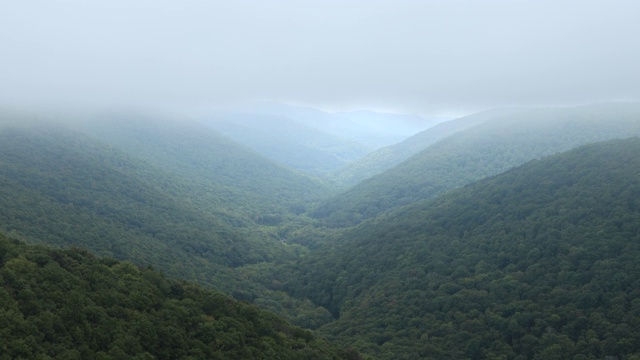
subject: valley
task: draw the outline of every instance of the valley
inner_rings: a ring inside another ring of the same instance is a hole
[[[634,359],[640,357],[639,267],[634,264],[640,255],[640,105],[636,103],[603,103],[575,107],[489,110],[450,120],[425,120],[410,116],[367,112],[329,113],[310,108],[266,104],[234,113],[214,113],[199,118],[119,111],[98,112],[50,117],[9,110],[0,112],[0,296],[4,336],[0,343],[9,358],[52,357],[151,358],[484,359]],[[83,310],[75,317],[68,311],[75,301]],[[179,334],[170,342],[168,332]],[[396,124],[396,132],[384,131]]]

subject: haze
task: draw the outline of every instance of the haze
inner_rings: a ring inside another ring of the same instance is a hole
[[[335,111],[365,108],[433,116],[510,105],[556,105],[640,99],[640,50],[636,38],[639,33],[640,4],[635,1],[464,0],[396,1],[237,1],[133,1],[27,0],[3,2],[0,12],[0,103],[12,106],[64,104],[68,106],[125,105],[184,108],[264,100],[308,105]]]

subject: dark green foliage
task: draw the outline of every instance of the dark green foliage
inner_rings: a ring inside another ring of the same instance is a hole
[[[327,201],[315,211],[314,215],[330,226],[349,226],[403,205],[424,199],[432,198],[442,193],[489,176],[495,175],[530,160],[563,151],[592,142],[640,135],[640,104],[604,104],[571,108],[534,110],[517,112],[512,115],[499,116],[469,129],[459,132],[440,141],[386,172],[362,182],[344,193]]]
[[[637,260],[640,256],[640,138],[591,145],[533,162],[430,201],[423,201],[350,229],[328,249],[313,254],[299,261],[282,287],[297,296],[308,298],[339,316],[339,320],[320,329],[325,333],[356,345],[360,351],[376,354],[382,359],[571,359],[575,358],[598,359],[613,356],[624,359],[640,355],[640,267]]]
[[[356,352],[339,350],[306,330],[295,327],[252,305],[234,300],[222,294],[205,290],[193,284],[171,280],[148,268],[140,268],[129,262],[98,258],[81,249],[55,250],[42,247],[28,246],[0,235],[0,359],[257,359],[359,359]]]
[[[0,133],[0,228],[23,240],[62,246],[77,245],[99,254],[151,265],[174,276],[198,281],[264,307],[343,344],[383,359],[599,359],[611,356],[632,360],[640,355],[639,267],[635,264],[640,255],[640,140],[603,143],[534,162],[432,200],[419,200],[507,169],[514,164],[600,138],[626,136],[639,132],[636,106],[617,106],[529,112],[525,117],[496,119],[446,139],[396,168],[397,174],[375,177],[365,202],[360,202],[364,187],[359,186],[339,200],[344,209],[321,214],[331,225],[345,225],[377,215],[354,228],[324,228],[304,214],[308,205],[326,194],[323,184],[272,164],[220,137],[161,121],[157,129],[145,120],[130,118],[83,127],[84,135],[61,127],[4,126]],[[152,271],[114,260],[94,258],[83,250],[44,250],[0,240],[0,299],[2,303],[0,356],[31,358],[52,346],[55,358],[211,358],[278,358],[277,346],[286,345],[282,357],[313,358],[324,342],[250,306],[187,284],[168,280]],[[356,358],[360,355],[321,350],[320,356]],[[157,355],[150,349],[164,346],[169,349]],[[93,326],[109,329],[92,334]],[[367,205],[367,212],[349,212]]]

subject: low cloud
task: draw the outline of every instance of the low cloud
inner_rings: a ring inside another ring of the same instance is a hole
[[[426,114],[472,110],[508,105],[556,105],[603,101],[640,99],[640,49],[635,38],[640,32],[640,4],[634,1],[467,0],[393,1],[207,1],[201,0],[173,1],[125,0],[97,1],[28,0],[6,3],[0,15],[0,101],[10,105],[39,104],[128,105],[185,107],[262,100],[307,104],[328,109],[383,108]]]

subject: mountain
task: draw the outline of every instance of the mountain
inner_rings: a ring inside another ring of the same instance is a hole
[[[486,179],[431,200],[424,200],[346,230],[332,245],[301,259],[282,276],[283,287],[293,295],[308,298],[339,316],[339,320],[320,329],[332,338],[355,344],[357,349],[381,359],[629,359],[640,357],[640,268],[636,265],[640,252],[640,139],[632,138],[588,145],[563,153],[532,161],[498,176]]]
[[[435,125],[443,120],[438,118],[430,119],[426,119],[420,116],[411,114],[403,114],[373,111],[369,110],[355,110],[353,111],[332,113],[340,120],[329,124],[334,130],[346,133],[363,142],[372,142],[376,148],[397,143],[425,129]]]
[[[530,160],[576,147],[591,142],[640,135],[640,103],[611,103],[570,108],[538,109],[493,118],[473,127],[456,133],[441,140],[386,172],[365,180],[345,192],[325,201],[315,210],[314,215],[330,226],[345,226],[357,223],[403,205],[435,196],[452,189],[486,177],[497,174]]]
[[[242,329],[262,324],[252,310],[237,310],[250,317],[233,321],[199,306],[200,295],[183,299],[172,293],[163,293],[164,281],[152,281],[159,290],[143,285],[139,293],[165,294],[167,302],[141,299],[135,285],[157,276],[145,269],[149,264],[173,278],[187,279],[254,303],[340,343],[381,359],[548,359],[633,358],[639,354],[638,267],[640,223],[640,139],[628,139],[590,145],[556,155],[552,154],[600,139],[629,137],[640,132],[639,104],[606,104],[573,108],[524,111],[497,116],[439,140],[391,170],[364,181],[345,194],[316,208],[316,220],[306,213],[332,194],[327,183],[275,163],[204,125],[188,121],[119,113],[105,113],[56,122],[3,113],[0,119],[0,231],[22,241],[54,246],[46,249],[0,244],[0,266],[11,264],[9,271],[0,270],[3,333],[1,358],[8,350],[25,358],[55,350],[53,357],[107,357],[114,346],[144,357],[153,352],[134,336],[147,334],[130,322],[132,333],[118,333],[87,350],[76,345],[97,338],[82,317],[102,312],[83,313],[87,304],[105,305],[101,292],[91,288],[94,278],[80,284],[89,297],[58,292],[55,286],[73,289],[43,254],[50,254],[57,265],[69,269],[96,255],[132,261],[135,265],[102,258],[96,260],[114,273],[98,266],[114,284],[106,282],[113,302],[122,300],[127,322],[149,314],[153,329],[163,328],[157,319],[178,321],[169,327],[178,338],[168,357],[184,357],[184,351],[203,351],[210,358],[211,340],[200,340],[198,319],[211,316],[227,330],[210,333],[236,357],[250,356],[230,345],[244,342],[256,357],[354,357],[357,353],[315,353],[316,342],[296,330],[286,330],[276,350],[270,330],[242,335]],[[66,335],[58,342],[50,344],[49,320],[70,315],[53,311],[61,299],[69,299],[80,314],[52,331]],[[35,290],[42,282],[16,281],[18,274],[57,275],[46,290]],[[108,305],[105,314],[90,319],[118,330],[122,317]],[[40,305],[25,284],[36,294],[52,294],[52,305]],[[234,309],[254,309],[228,299]],[[290,352],[289,344],[304,351],[308,356]],[[227,299],[206,290],[205,298]],[[223,338],[229,332],[244,340]],[[164,313],[165,306],[183,315]],[[354,212],[365,203],[368,212]],[[79,265],[82,275],[92,273]]]
[[[330,172],[364,156],[370,149],[355,141],[347,140],[301,123],[283,116],[258,114],[226,113],[225,114],[211,115],[201,119],[202,122],[232,139],[252,149],[258,153],[274,161],[313,176],[323,176]]]
[[[0,130],[0,196],[3,205],[0,209],[0,225],[4,231],[19,233],[33,241],[61,246],[81,246],[102,255],[134,260],[147,264],[196,269],[204,262],[219,266],[238,266],[249,262],[264,261],[275,248],[273,242],[259,246],[259,242],[246,239],[214,213],[209,213],[178,198],[179,192],[173,194],[166,188],[184,185],[182,180],[134,159],[119,151],[76,132],[56,126],[20,127],[5,127]],[[180,269],[164,268],[171,273],[184,275]]]
[[[60,250],[43,247],[29,246],[0,235],[0,346],[2,359],[183,359],[359,359],[357,352],[338,349],[310,332],[293,326],[275,316],[256,307],[183,281],[171,280],[149,268],[141,268],[129,262],[121,262],[108,258],[98,258],[81,249]]]
[[[246,113],[284,116],[308,127],[317,129],[341,138],[358,143],[372,150],[397,143],[418,132],[436,124],[442,119],[427,119],[414,115],[387,113],[364,110],[331,113],[308,107],[296,106],[274,103],[256,103],[236,110]]]
[[[4,113],[0,130],[0,230],[29,243],[47,244],[59,247],[79,246],[97,255],[132,261],[141,265],[151,265],[170,276],[195,281],[204,286],[231,294],[238,299],[256,303],[298,324],[314,328],[331,319],[330,313],[318,311],[308,302],[298,301],[279,291],[270,291],[238,272],[238,268],[245,265],[292,259],[307,251],[305,247],[289,242],[279,232],[280,223],[288,223],[295,219],[296,202],[310,195],[304,181],[299,188],[293,180],[315,181],[264,160],[267,165],[257,165],[253,171],[248,164],[241,164],[243,152],[234,152],[219,160],[228,171],[235,164],[254,180],[254,187],[241,188],[208,181],[206,175],[198,173],[188,165],[171,164],[181,158],[199,164],[210,155],[190,159],[184,152],[190,145],[177,142],[167,144],[168,150],[157,144],[158,154],[152,154],[145,142],[155,142],[141,137],[142,144],[128,152],[106,144],[87,134],[76,120],[72,129],[68,123],[34,119],[21,113],[10,115]],[[280,182],[286,174],[294,174],[290,179],[284,178],[285,191],[303,190],[298,196],[292,193],[293,203],[278,197],[276,186],[270,188],[271,172],[260,172],[266,170],[282,171],[273,178]],[[161,157],[163,150],[176,153],[163,164]],[[244,149],[248,160],[257,162],[260,157]],[[124,145],[135,140],[122,138]],[[211,180],[218,179],[218,174],[212,173]],[[168,171],[175,167],[184,171]],[[155,155],[158,166],[152,164]]]
[[[198,183],[214,184],[216,189],[212,190],[219,198],[225,208],[239,208],[238,212],[249,214],[254,217],[266,214],[280,214],[293,211],[298,212],[309,204],[328,195],[328,186],[317,179],[291,170],[273,162],[202,124],[186,119],[130,113],[113,112],[94,116],[86,120],[77,122],[73,127],[99,140],[150,163],[154,166]]]
[[[341,184],[349,186],[355,185],[361,181],[383,172],[395,166],[436,142],[453,134],[481,123],[492,118],[517,111],[513,110],[496,109],[475,114],[452,120],[442,122],[416,134],[399,143],[382,148],[370,153],[364,157],[349,164],[344,167],[333,172],[330,176]]]

